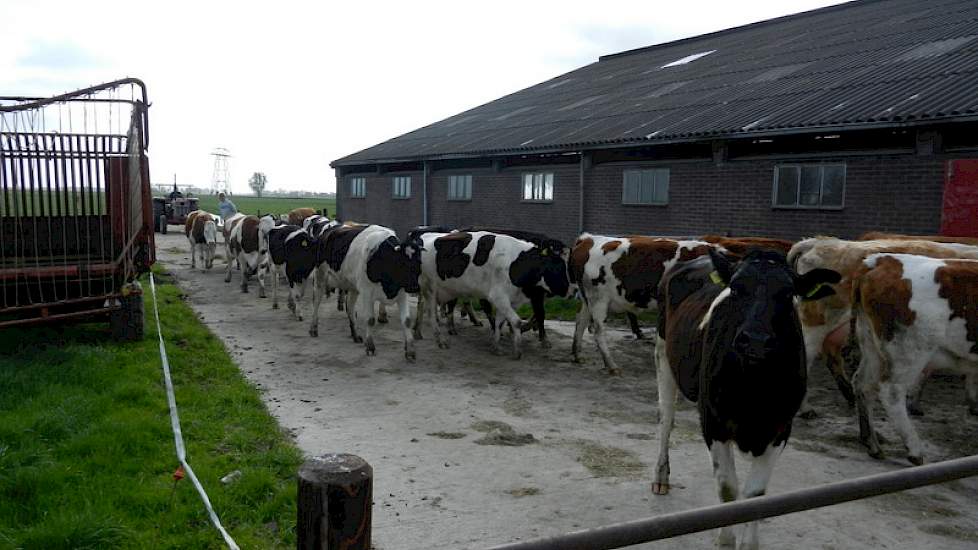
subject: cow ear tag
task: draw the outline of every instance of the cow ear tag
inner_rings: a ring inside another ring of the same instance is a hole
[[[306,241],[302,241],[301,245],[302,247],[306,247],[308,246],[308,242]]]
[[[817,283],[807,294],[806,292],[805,298],[811,298],[817,294],[822,288],[825,284],[826,283]]]
[[[545,249],[541,251],[541,256],[546,256],[548,255],[548,251],[549,250]]]
[[[710,273],[710,278],[713,283],[722,286],[726,286],[723,281],[721,277],[717,271],[714,271]]]

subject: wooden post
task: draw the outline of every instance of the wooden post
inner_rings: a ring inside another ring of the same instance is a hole
[[[298,548],[302,550],[369,550],[371,537],[372,479],[372,468],[367,462],[358,456],[347,454],[329,454],[309,459],[301,466],[298,476],[298,518],[296,527]]]

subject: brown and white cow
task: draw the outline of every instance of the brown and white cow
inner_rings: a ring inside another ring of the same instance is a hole
[[[789,439],[793,419],[806,391],[806,365],[804,344],[795,304],[796,297],[813,300],[832,294],[832,288],[820,284],[839,281],[839,273],[817,269],[799,277],[788,265],[782,252],[754,248],[737,264],[711,247],[708,256],[675,266],[663,278],[659,292],[661,302],[656,350],[656,363],[659,403],[659,457],[652,492],[662,495],[670,491],[669,439],[673,425],[678,391],[698,405],[702,435],[710,452],[719,498],[725,502],[764,495],[776,461]],[[751,522],[736,542],[733,526],[721,528],[718,541],[722,547],[758,548],[757,522]],[[751,458],[751,469],[741,494],[734,462],[735,447]]]
[[[966,374],[968,400],[973,412],[978,412],[978,386],[975,382],[978,366],[978,260],[940,259],[904,254],[872,254],[863,261],[868,271],[855,282],[853,289],[853,312],[862,359],[853,377],[860,417],[860,439],[869,449],[871,456],[883,457],[873,425],[871,397],[877,395],[908,450],[908,460],[915,465],[924,462],[924,445],[907,415],[906,394],[925,374],[926,369],[934,367]]]
[[[569,261],[569,267],[572,281],[578,284],[582,298],[582,306],[577,316],[572,352],[576,361],[580,361],[580,350],[585,328],[590,324],[594,327],[595,339],[608,373],[621,374],[610,352],[604,326],[608,313],[623,312],[634,315],[655,308],[658,285],[662,277],[674,265],[704,256],[711,247],[716,247],[738,258],[753,249],[770,249],[785,253],[793,244],[789,241],[754,237],[732,238],[708,236],[700,240],[678,240],[647,236],[609,237],[592,235],[585,233],[576,242]]]
[[[286,221],[289,225],[293,225],[302,227],[304,221],[308,218],[317,214],[316,209],[305,207],[297,208],[292,210],[288,213]]]
[[[815,268],[826,268],[839,272],[843,278],[835,288],[836,294],[824,300],[804,302],[799,306],[801,322],[805,336],[806,350],[810,369],[815,360],[821,357],[826,359],[840,388],[850,388],[850,383],[840,360],[833,361],[824,354],[824,350],[837,351],[848,340],[849,324],[851,317],[851,288],[854,280],[858,279],[866,270],[863,260],[871,254],[880,253],[906,253],[938,258],[955,258],[978,259],[978,248],[962,244],[905,240],[849,241],[831,237],[815,237],[795,243],[788,255],[788,261],[798,273],[803,274]],[[801,416],[808,418],[816,414],[806,400],[802,407]]]
[[[245,213],[237,212],[235,214],[223,220],[223,224],[221,226],[221,231],[224,242],[226,263],[230,264],[234,262],[240,271],[240,266],[237,262],[237,258],[231,255],[230,241],[231,227],[239,220],[245,217]]]
[[[606,368],[610,374],[620,374],[620,370],[610,352],[604,327],[608,313],[628,313],[637,314],[655,308],[657,288],[663,274],[676,262],[689,260],[706,254],[711,245],[703,241],[680,241],[664,238],[634,236],[617,238],[584,233],[576,241],[570,255],[568,266],[571,282],[577,284],[583,302],[577,316],[572,351],[575,361],[579,362],[584,331],[591,324],[594,328],[594,336]]]
[[[199,252],[204,269],[211,269],[216,251],[217,237],[216,217],[208,212],[200,210],[196,210],[188,214],[185,224],[185,234],[190,244],[191,267],[196,269],[196,260]]]
[[[879,240],[920,240],[944,243],[951,243],[964,244],[974,246],[978,246],[978,238],[972,237],[957,237],[937,235],[910,235],[898,234],[875,231],[871,231],[861,235],[856,239],[860,241]]]
[[[251,276],[256,274],[267,252],[267,247],[260,227],[261,221],[257,216],[249,215],[238,217],[233,217],[225,225],[230,255],[237,260],[242,272],[241,291],[248,292],[248,280]],[[265,294],[264,280],[259,278],[259,297],[264,298]],[[227,265],[225,282],[231,282],[232,273],[230,261]]]

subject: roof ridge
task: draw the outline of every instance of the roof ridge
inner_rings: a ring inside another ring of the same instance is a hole
[[[765,26],[776,23],[780,23],[790,20],[799,19],[822,13],[851,8],[857,6],[884,2],[888,0],[853,0],[846,2],[782,16],[706,33],[694,36],[632,49],[605,55],[599,56],[598,62],[656,50],[662,48],[699,40],[708,37],[715,37],[728,35],[748,29]]]

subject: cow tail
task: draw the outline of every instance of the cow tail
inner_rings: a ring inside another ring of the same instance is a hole
[[[854,277],[852,280],[852,286],[850,295],[851,305],[849,324],[849,331],[846,344],[842,354],[843,358],[843,368],[847,375],[850,379],[860,363],[860,349],[857,334],[857,322],[858,316],[862,313],[860,277]]]

